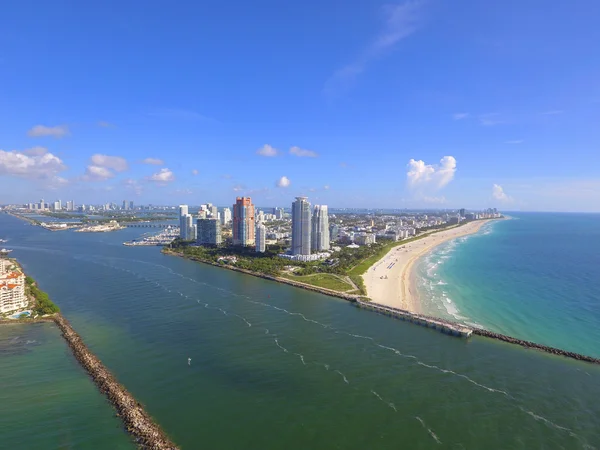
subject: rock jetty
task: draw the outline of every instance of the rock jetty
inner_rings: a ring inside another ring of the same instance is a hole
[[[177,446],[171,441],[161,429],[144,410],[142,406],[112,375],[96,356],[91,353],[80,337],[73,329],[68,321],[62,315],[58,314],[54,317],[54,321],[59,328],[77,360],[89,374],[98,387],[107,397],[117,411],[117,415],[121,418],[128,432],[134,437],[135,441],[140,448],[156,450],[177,450]]]
[[[580,354],[551,347],[536,343],[515,338],[483,329],[475,328],[473,331],[474,334],[494,339],[521,346],[527,348],[531,348],[555,355],[566,357],[595,364],[600,364],[600,359]]]

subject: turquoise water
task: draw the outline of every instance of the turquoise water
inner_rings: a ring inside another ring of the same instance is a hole
[[[333,449],[460,448],[513,449],[600,448],[600,431],[597,426],[600,415],[600,367],[477,337],[463,340],[360,310],[343,301],[237,273],[161,254],[156,247],[124,247],[121,242],[138,237],[144,230],[128,229],[110,233],[53,233],[0,214],[0,234],[10,237],[15,256],[57,303],[87,344],[182,448]],[[110,408],[93,408],[102,421],[66,408],[70,385],[61,385],[52,401],[64,410],[65,428],[78,442],[86,442],[86,426],[94,425],[99,433],[107,429],[107,442],[94,448],[117,448],[123,441]],[[24,448],[19,437],[35,421],[38,440],[55,433],[55,423],[38,414],[12,423],[6,448]],[[32,356],[26,370],[41,372],[55,355],[46,348],[65,348],[57,332]],[[45,394],[40,383],[28,383],[30,397],[4,399],[2,406],[35,408],[36,396]],[[9,370],[16,374],[26,369],[16,361]],[[73,366],[73,376],[82,376]],[[11,375],[10,384],[19,377]]]
[[[457,239],[441,246],[422,259],[418,267],[418,286],[427,312],[536,342],[593,356],[600,357],[600,214],[515,214],[513,220],[494,222],[484,226],[478,234]]]

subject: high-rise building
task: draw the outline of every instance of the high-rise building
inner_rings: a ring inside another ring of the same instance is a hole
[[[211,219],[212,218],[217,219],[218,217],[218,210],[217,206],[213,206],[211,205],[209,209]]]
[[[60,211],[61,209],[60,201],[55,201],[53,205],[54,212],[55,211]]]
[[[69,201],[67,201],[67,211],[74,211],[75,207],[75,204],[73,200]]]
[[[179,205],[179,212],[180,234],[180,238],[184,240],[187,240],[188,233],[187,226],[187,220],[186,216],[188,215],[188,206],[186,205]]]
[[[312,236],[311,234],[312,242],[312,251],[319,252],[329,250],[330,246],[329,224],[328,219],[328,207],[325,205],[315,205],[312,220]]]
[[[127,210],[128,208],[128,202],[125,200],[123,200],[122,203],[122,210]]]
[[[255,238],[256,243],[255,246],[256,252],[259,252],[264,253],[266,249],[266,228],[264,224],[260,223],[259,222],[256,226],[256,240]]]
[[[198,218],[202,219],[206,219],[208,217],[207,210],[203,209],[200,209],[198,212]]]
[[[230,223],[232,219],[231,214],[231,210],[228,208],[224,208],[221,215],[221,223],[222,225],[226,225]]]
[[[278,220],[282,220],[284,217],[284,212],[283,208],[276,208],[275,218]]]
[[[459,210],[459,213],[460,217],[464,218],[465,216],[465,209],[463,208]]]
[[[132,210],[134,209],[134,201],[129,201],[129,209]]]
[[[292,255],[311,255],[311,206],[306,197],[296,197],[296,201],[292,203]]]
[[[197,234],[197,228],[192,215],[191,214],[187,214],[183,217],[185,217],[185,231],[186,237],[185,235],[185,240],[196,240]]]
[[[255,209],[250,197],[237,197],[236,202],[233,206],[233,244],[236,245],[250,246],[255,244]]]
[[[332,224],[329,228],[330,238],[330,240],[335,240],[338,238],[339,234],[339,228],[336,224]]]
[[[221,225],[217,219],[209,218],[211,219],[198,219],[196,223],[197,223],[197,238],[196,240],[198,245],[219,245],[222,243],[221,232]]]

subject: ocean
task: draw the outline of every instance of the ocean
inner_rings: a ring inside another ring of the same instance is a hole
[[[483,226],[479,233],[451,241],[438,247],[419,261],[416,272],[419,296],[424,308],[424,312],[542,344],[593,356],[600,357],[600,214],[514,213],[511,220],[492,222]]]
[[[132,228],[110,233],[50,232],[0,213],[0,238],[7,238],[14,255],[58,305],[85,342],[181,448],[340,449],[463,449],[600,448],[600,403],[600,367],[475,336],[465,340],[361,310],[344,301],[265,280],[161,254],[158,248],[120,245],[148,230]],[[110,407],[76,363],[53,325],[0,326],[0,371],[4,384],[0,392],[0,426],[4,447],[14,449],[71,448],[133,448]],[[491,226],[490,241],[510,228],[510,221]],[[458,255],[462,246],[477,245],[475,235],[449,255]],[[546,313],[539,320],[552,320]]]

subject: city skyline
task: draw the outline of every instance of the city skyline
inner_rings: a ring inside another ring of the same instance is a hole
[[[132,4],[31,8],[18,4],[5,13],[0,82],[5,90],[0,116],[0,181],[4,203],[27,203],[31,198],[76,196],[87,202],[134,200],[135,204],[177,204],[208,197],[221,206],[233,195],[252,196],[256,204],[277,205],[297,196],[309,196],[316,203],[342,208],[426,208],[435,207],[481,209],[489,205],[512,211],[600,211],[600,159],[595,131],[600,97],[597,79],[600,63],[587,44],[600,40],[597,22],[600,4],[586,0],[575,9],[562,2],[540,17],[541,0],[525,3],[514,0],[491,5],[467,0],[463,12],[439,0],[382,3],[359,0],[343,10],[333,2],[294,5],[291,15],[263,4],[242,15],[221,4],[207,12],[199,5],[189,4],[185,16],[150,5],[141,12]],[[278,76],[266,75],[273,59],[264,55],[276,55],[280,67],[295,67]],[[123,25],[121,17],[136,16],[135,32]],[[280,24],[275,35],[258,31],[275,23]],[[228,34],[230,19],[246,24]],[[237,60],[222,55],[247,55],[239,69]],[[311,33],[293,31],[299,23]],[[55,33],[51,23],[60,23],[61,33]],[[147,57],[149,44],[155,51]]]

